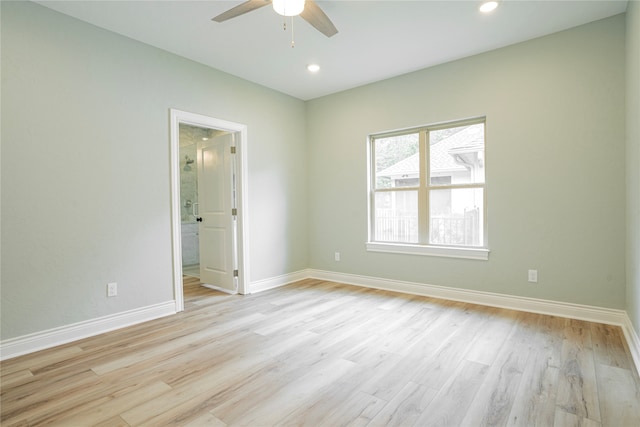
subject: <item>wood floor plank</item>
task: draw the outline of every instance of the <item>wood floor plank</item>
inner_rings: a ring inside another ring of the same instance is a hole
[[[423,412],[414,425],[423,427],[432,426],[444,426],[442,427],[461,425],[462,421],[466,414],[468,409],[479,390],[481,385],[484,381],[488,372],[489,366],[473,362],[462,360],[457,369],[450,377],[440,389],[429,405]],[[474,425],[480,420],[475,420]]]
[[[575,320],[570,320],[565,330],[565,337],[562,348],[562,365],[559,372],[557,402],[558,407],[565,412],[573,414],[580,418],[601,422],[600,406],[590,328],[587,322]]]
[[[13,412],[14,420],[26,420],[31,425],[47,425],[57,423],[64,425],[67,419],[75,416],[81,412],[105,405],[121,394],[144,388],[153,381],[144,380],[140,381],[124,379],[116,382],[106,383],[96,379],[94,382],[80,386],[63,394],[56,395],[54,399],[46,399]],[[10,417],[6,421],[13,421]]]
[[[64,426],[268,426],[382,426],[477,425],[626,427],[640,425],[640,382],[621,331],[618,327],[358,287],[311,279],[252,295],[230,295],[202,287],[197,279],[185,279],[185,312],[136,325],[36,353],[0,362],[0,425],[5,426],[59,425]]]
[[[46,352],[37,352],[20,357],[15,362],[9,363],[2,363],[2,367],[1,378],[14,372],[27,369],[33,372],[38,370],[45,366],[49,366],[58,362],[64,362],[72,355],[82,353],[83,349],[78,346],[73,344],[68,344],[51,349]]]
[[[29,417],[34,417],[40,414],[50,414],[60,410],[69,396],[75,396],[99,384],[97,376],[93,371],[81,371],[71,375],[51,380],[42,380],[34,375],[31,382],[14,387],[6,387],[2,383],[2,422],[12,422]]]
[[[205,426],[210,427],[225,427],[228,425],[217,418],[212,414],[208,412],[203,414],[184,425],[184,427],[201,427]]]
[[[312,425],[320,427],[334,427],[340,425],[345,425],[351,427],[363,427],[369,425],[371,421],[387,402],[362,392],[357,392],[352,394],[342,403],[334,407],[334,409],[326,413],[321,417],[317,423],[304,423],[298,425]]]
[[[486,326],[487,319],[486,314],[491,308],[483,307],[476,310],[467,310],[462,313],[462,321],[456,324],[452,334],[445,340],[443,340],[437,350],[419,363],[414,371],[413,380],[414,381],[429,387],[439,389],[452,377],[464,359],[470,345],[479,332]]]
[[[443,315],[433,322],[425,325],[423,338],[408,348],[408,355],[404,356],[399,362],[392,362],[378,368],[372,377],[364,381],[362,390],[368,393],[389,401],[410,381],[417,382],[421,380],[425,381],[425,385],[436,389],[440,387],[442,379],[434,379],[429,377],[430,372],[442,372],[442,366],[456,363],[448,360],[443,360],[438,364],[438,355],[449,352],[453,346],[451,342],[456,333],[471,319],[467,315],[460,316],[464,311],[464,303],[449,303]],[[433,384],[438,380],[438,385]]]
[[[197,380],[191,381],[189,387],[171,388],[164,393],[154,398],[140,404],[135,407],[124,410],[120,415],[129,424],[135,426],[140,426],[146,424],[162,425],[159,419],[166,418],[174,418],[173,409],[191,401],[197,400],[202,395],[208,393],[218,377],[218,370],[208,375],[202,376]],[[236,365],[235,370],[232,366],[226,374],[230,376],[238,373],[241,368]]]
[[[97,405],[92,402],[88,402],[73,409],[75,415],[71,415],[72,411],[67,411],[64,418],[49,425],[61,427],[89,425],[110,422],[116,417],[120,418],[119,415],[122,411],[135,407],[166,392],[171,389],[168,385],[162,382],[155,382],[151,384],[118,391],[118,392],[111,395],[109,400],[104,401]]]
[[[629,370],[610,365],[599,364],[597,367],[598,372],[599,388],[605,390],[615,390],[615,393],[599,393],[599,397],[601,408],[602,424],[610,426],[625,426],[640,425],[637,420],[640,420],[640,387],[633,379],[633,375]]]
[[[94,423],[92,423],[92,427],[132,427],[127,423],[122,419],[122,418],[118,416],[115,416],[102,422]]]
[[[23,383],[33,378],[33,373],[28,369],[23,369],[12,372],[4,374],[0,380],[0,381],[4,386],[15,385],[18,383]]]
[[[310,397],[307,404],[299,407],[285,418],[279,421],[278,424],[287,425],[359,425],[366,424],[385,406],[387,402],[360,390],[364,378],[375,377],[384,365],[396,364],[399,359],[399,355],[375,350],[373,346],[366,357],[361,357],[356,361],[351,359],[355,366],[347,373],[338,378],[332,386],[319,391],[314,396]],[[292,364],[300,364],[301,360],[291,360]],[[330,350],[325,354],[333,354]],[[321,357],[316,354],[312,357]]]
[[[559,427],[601,427],[602,425],[600,422],[585,418],[579,416],[572,413],[566,412],[559,408],[556,411],[553,425]],[[623,427],[629,427],[627,426],[620,426]]]
[[[590,323],[592,333],[592,337],[594,356],[596,363],[599,363],[628,370],[631,369],[631,361],[628,357],[625,347],[623,343],[624,339],[621,329],[615,326],[595,323]]]
[[[309,404],[298,408],[276,424],[280,426],[326,426],[330,427],[339,425],[360,426],[368,425],[373,417],[388,403],[364,392],[359,391],[355,388],[340,389],[340,394],[333,389],[326,392],[320,392],[314,398],[310,399]]]
[[[524,427],[533,425],[548,426],[553,425],[556,413],[556,392],[561,361],[561,352],[564,336],[563,332],[566,320],[550,316],[540,316],[539,329],[534,339],[531,357],[523,372],[520,385],[515,395],[507,425]]]
[[[408,425],[414,425],[422,414],[427,408],[437,393],[437,389],[432,389],[416,383],[408,382],[404,388],[372,419],[368,425],[369,427],[395,426],[400,427]]]
[[[482,389],[493,390],[492,393],[478,393],[470,406],[462,423],[470,425],[475,424],[486,426],[506,425],[518,389],[524,372],[534,352],[532,350],[536,331],[527,327],[521,328],[522,324],[529,325],[539,320],[539,316],[520,312],[518,318],[522,321],[514,325],[494,361],[489,367],[485,380],[482,384]]]
[[[274,425],[301,406],[317,392],[328,386],[354,367],[355,363],[342,359],[327,360],[309,367],[309,372],[278,389],[272,389],[261,395],[262,404],[258,407],[248,411],[243,409],[239,409],[235,403],[226,402],[211,412],[227,424],[252,425]],[[275,412],[273,408],[279,408]]]
[[[471,361],[488,365],[492,364],[500,352],[501,346],[495,344],[500,343],[505,341],[515,326],[516,321],[518,317],[518,313],[514,311],[501,310],[495,308],[488,310],[487,315],[490,319],[474,339],[465,355],[465,359]]]

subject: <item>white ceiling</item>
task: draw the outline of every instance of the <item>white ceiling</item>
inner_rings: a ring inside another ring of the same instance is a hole
[[[211,18],[243,1],[169,1],[165,0],[107,1],[103,0],[65,1],[44,0],[37,2],[47,7],[115,32],[301,99],[307,100],[541,36],[625,12],[627,0],[582,0],[560,1],[538,0],[502,0],[499,8],[487,16],[478,11],[479,1],[454,0],[374,1],[348,0],[316,1],[338,28],[339,33],[328,39],[299,17],[294,18],[295,47],[291,48],[291,31],[283,31],[283,18],[267,6],[222,23],[212,22]],[[322,67],[319,73],[311,74],[305,69],[308,63],[317,63]]]

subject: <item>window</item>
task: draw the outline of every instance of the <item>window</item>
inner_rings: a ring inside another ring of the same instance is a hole
[[[370,227],[368,249],[372,250],[484,259],[488,257],[486,226],[485,157],[485,118],[370,136]]]

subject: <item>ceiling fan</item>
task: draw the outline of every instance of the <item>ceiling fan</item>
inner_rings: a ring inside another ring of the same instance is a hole
[[[299,15],[319,31],[329,38],[339,32],[331,21],[314,0],[248,0],[211,19],[219,23],[244,14],[272,3],[274,10],[281,15],[286,16],[292,16]]]

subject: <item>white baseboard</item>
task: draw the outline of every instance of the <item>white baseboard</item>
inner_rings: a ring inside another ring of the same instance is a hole
[[[636,367],[637,372],[640,373],[640,339],[637,332],[634,328],[630,319],[625,312],[625,322],[622,326],[623,332],[625,336],[627,342],[634,362]]]
[[[0,361],[67,343],[88,337],[166,316],[176,313],[175,300],[167,302],[106,316],[48,330],[5,340],[0,343]]]
[[[489,306],[563,317],[621,326],[624,324],[625,311],[605,308],[530,298],[441,286],[356,275],[319,270],[311,270],[308,277],[312,278],[372,288],[425,296]]]
[[[266,279],[250,282],[250,293],[255,293],[283,286],[298,281],[306,279],[311,277],[310,272],[311,270],[306,269],[304,270],[300,270],[296,272],[286,274]]]

